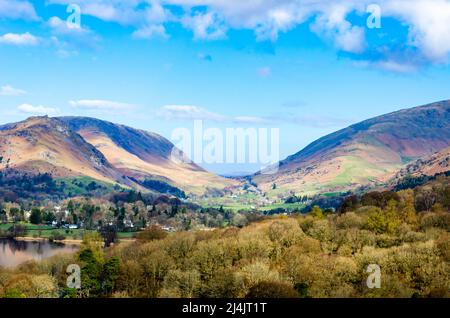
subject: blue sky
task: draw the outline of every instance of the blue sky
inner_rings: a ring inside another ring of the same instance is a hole
[[[450,43],[450,0],[341,1],[281,0],[251,0],[245,2],[234,0],[110,0],[54,0],[48,1],[0,0],[0,123],[14,122],[33,115],[72,115],[96,117],[156,132],[169,138],[176,127],[192,128],[194,119],[203,119],[206,127],[274,127],[280,129],[280,154],[282,158],[296,152],[317,138],[353,123],[388,112],[450,98],[450,70],[448,64]],[[81,9],[81,25],[69,28],[67,7],[71,2]],[[223,173],[255,169],[250,166],[219,165],[207,167]],[[379,16],[367,7],[374,3],[381,11],[381,28],[368,28],[367,19]]]

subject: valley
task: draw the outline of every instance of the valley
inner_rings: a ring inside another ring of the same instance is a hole
[[[318,139],[302,150],[280,162],[280,168],[274,175],[258,173],[240,177],[226,178],[207,171],[196,164],[173,161],[171,155],[175,145],[160,135],[97,119],[82,117],[31,117],[24,121],[0,126],[0,238],[4,243],[8,269],[0,268],[0,296],[14,297],[287,297],[448,297],[448,262],[450,191],[450,101],[445,101],[403,110],[364,121]],[[382,264],[388,289],[370,290],[360,287],[368,260]],[[65,288],[66,274],[62,269],[71,263],[83,264],[82,289]],[[46,252],[42,255],[34,250],[41,243]],[[402,262],[410,262],[412,268],[400,269]],[[339,288],[329,283],[338,280]],[[417,268],[427,268],[424,274]],[[70,252],[54,254],[57,250]]]

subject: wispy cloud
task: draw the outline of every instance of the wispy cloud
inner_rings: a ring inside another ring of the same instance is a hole
[[[76,36],[87,34],[91,32],[90,30],[80,25],[74,24],[69,24],[58,17],[54,16],[48,20],[47,24],[52,30],[55,34],[64,35],[78,35]]]
[[[136,108],[136,105],[125,103],[115,101],[105,100],[100,100],[96,99],[90,100],[85,99],[83,100],[75,100],[69,101],[69,104],[74,107],[83,109],[94,110],[100,110],[109,111],[107,110],[117,111],[130,110]]]
[[[20,112],[28,114],[34,114],[45,115],[43,114],[49,115],[53,115],[59,113],[59,109],[51,107],[43,106],[41,105],[35,106],[31,104],[22,104],[17,107],[17,108]]]
[[[233,118],[233,121],[237,123],[252,124],[269,124],[273,122],[271,119],[262,117],[254,116],[237,116]]]
[[[157,112],[157,116],[166,120],[200,120],[224,123],[256,125],[283,125],[288,124],[315,128],[332,127],[339,127],[351,123],[351,120],[324,116],[305,115],[279,114],[271,116],[229,116],[209,111],[206,109],[201,107],[189,105],[166,105]]]
[[[15,88],[13,86],[9,85],[5,85],[0,88],[0,96],[18,96],[25,95],[26,93],[26,91],[21,89]]]
[[[37,15],[33,5],[28,1],[6,0],[0,0],[0,18],[17,19],[31,20],[31,21],[39,19]]]
[[[5,44],[20,46],[34,46],[38,44],[39,44],[40,40],[39,38],[35,36],[28,32],[20,34],[14,33],[8,33],[1,36],[0,37],[0,43]]]
[[[136,39],[150,39],[155,38],[157,37],[166,39],[169,38],[169,37],[164,26],[160,24],[154,24],[152,25],[148,25],[137,30],[133,32],[132,36]]]
[[[80,48],[97,49],[101,40],[100,36],[87,27],[82,25],[78,25],[74,23],[69,23],[53,15],[47,22],[46,25],[50,30],[52,35],[50,38],[50,43],[56,48],[58,56],[65,58],[77,55]]]
[[[382,60],[376,61],[365,60],[357,61],[353,62],[353,65],[363,68],[374,68],[392,72],[397,73],[407,74],[417,72],[419,65],[413,61],[398,61],[391,59]]]

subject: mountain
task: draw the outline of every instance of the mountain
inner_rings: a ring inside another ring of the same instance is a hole
[[[442,150],[431,155],[417,160],[409,164],[398,172],[395,177],[396,179],[400,179],[407,176],[417,177],[424,176],[433,176],[437,174],[444,173],[450,170],[450,147],[449,147]]]
[[[32,117],[22,122],[0,126],[0,170],[11,169],[35,174],[40,173],[50,173],[53,177],[63,178],[84,176],[111,184],[117,184],[143,191],[147,190],[161,192],[182,191],[195,194],[204,194],[208,189],[221,190],[228,186],[233,185],[234,181],[211,174],[195,164],[184,163],[172,160],[170,155],[175,146],[167,140],[156,134],[92,118],[72,117],[51,118],[47,117]]]
[[[59,119],[67,124],[72,130],[76,132],[103,154],[110,163],[120,172],[149,186],[153,183],[149,180],[159,180],[196,194],[202,194],[208,189],[223,189],[236,183],[235,181],[218,176],[207,171],[193,163],[181,162],[170,158],[175,146],[168,140],[157,134],[97,119],[84,117],[60,117]]]
[[[422,106],[398,111],[363,121],[316,140],[304,149],[280,162],[279,170],[273,174],[262,174],[261,172],[251,176],[252,181],[257,184],[259,188],[274,195],[289,191],[301,192],[306,194],[345,191],[361,185],[373,185],[384,182],[389,179],[405,165],[415,160],[428,156],[450,146],[450,101],[444,101]]]
[[[98,150],[73,131],[65,124],[57,119],[45,117],[33,117],[25,121],[4,126],[0,130],[0,155],[1,159],[0,169],[11,168],[32,174],[49,173],[56,177],[81,176],[87,176],[102,181],[119,182],[123,184],[131,184],[128,180],[122,178],[121,176]]]

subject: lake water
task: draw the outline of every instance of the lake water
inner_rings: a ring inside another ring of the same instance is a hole
[[[57,243],[53,243],[46,241],[18,241],[14,240],[0,239],[0,266],[5,267],[14,267],[24,262],[31,260],[41,260],[50,257],[59,253],[72,253],[77,251],[79,247],[76,245],[72,245]]]

